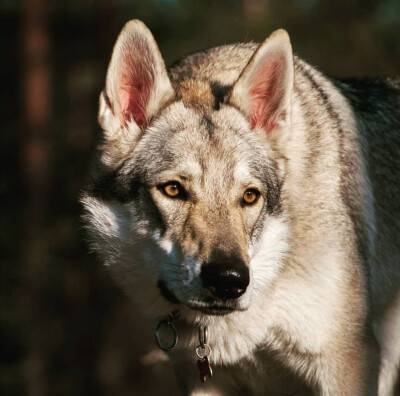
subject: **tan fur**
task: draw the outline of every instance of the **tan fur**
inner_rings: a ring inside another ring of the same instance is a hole
[[[180,85],[179,93],[183,103],[190,106],[201,106],[212,107],[214,103],[214,97],[211,91],[209,82],[205,81],[191,80],[184,80]]]
[[[139,22],[130,22],[118,39],[107,76],[107,89],[101,99],[100,120],[107,137],[93,182],[83,200],[94,249],[98,251],[116,279],[144,308],[144,312],[156,323],[176,308],[181,316],[174,322],[179,334],[179,344],[168,356],[174,365],[184,393],[192,395],[279,395],[283,394],[335,396],[378,395],[393,396],[400,362],[399,311],[399,206],[393,198],[400,194],[398,181],[399,157],[393,154],[388,161],[385,153],[400,146],[399,86],[370,82],[363,89],[381,90],[367,113],[364,94],[357,94],[357,85],[328,79],[314,68],[292,54],[287,32],[278,31],[262,44],[240,44],[216,48],[187,57],[167,73],[159,51],[149,31]],[[119,60],[127,47],[134,64],[141,61],[137,56],[138,39],[147,54],[139,65],[154,79],[144,79],[150,100],[146,110],[147,125],[135,124],[135,110],[126,125],[120,126],[121,114],[118,108],[120,69],[130,67]],[[235,300],[213,302],[210,290],[203,287],[201,275],[203,268],[215,259],[216,252],[226,258],[240,259],[250,271],[250,283],[245,293]],[[195,367],[199,325],[208,326],[215,376],[205,384],[199,384]],[[181,199],[172,199],[163,193],[163,186],[171,181],[179,183],[186,196]],[[258,189],[261,198],[252,206],[244,206],[242,198],[247,188]],[[165,299],[156,285],[161,281],[178,302]],[[274,74],[270,84],[263,87],[265,70]],[[209,307],[214,303],[226,310],[219,316]],[[382,134],[391,139],[391,145],[384,144]]]

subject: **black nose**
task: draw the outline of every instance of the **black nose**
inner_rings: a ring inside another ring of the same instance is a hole
[[[225,300],[230,299],[236,299],[244,294],[249,284],[249,271],[247,266],[242,262],[234,259],[232,263],[220,262],[211,262],[202,266],[201,277],[204,287],[211,291],[214,297]]]

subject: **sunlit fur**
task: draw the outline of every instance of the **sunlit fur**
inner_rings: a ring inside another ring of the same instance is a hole
[[[91,183],[82,198],[90,243],[121,286],[128,292],[154,324],[177,308],[180,316],[175,322],[179,335],[178,347],[168,355],[175,368],[185,395],[274,395],[289,394],[393,396],[400,363],[400,296],[399,202],[400,142],[399,81],[393,80],[358,82],[330,80],[299,58],[293,57],[288,34],[280,29],[262,44],[239,44],[220,47],[186,57],[167,72],[153,36],[140,21],[131,21],[125,26],[115,46],[100,103],[99,119],[105,135]],[[239,257],[250,269],[250,285],[240,298],[220,304],[223,315],[208,314],[210,291],[202,286],[200,271],[217,251],[225,257]],[[212,349],[213,379],[201,385],[195,367],[199,325],[208,326],[208,343]],[[173,199],[159,188],[170,181],[179,182],[185,192],[185,199]],[[254,206],[240,204],[245,190],[254,187],[261,194]],[[157,285],[161,281],[180,303],[168,302]]]

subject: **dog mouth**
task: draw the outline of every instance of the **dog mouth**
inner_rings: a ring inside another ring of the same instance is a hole
[[[218,302],[211,298],[210,301],[205,300],[198,302],[182,303],[192,310],[199,311],[205,314],[219,316],[228,314],[237,310],[235,307],[233,307],[227,303],[225,304],[222,302]],[[176,304],[181,304],[182,302],[171,292],[163,281],[160,280],[156,283],[162,295],[165,299],[171,303]]]
[[[200,305],[188,304],[186,304],[190,309],[199,311],[207,315],[221,316],[224,315],[234,312],[236,309],[232,307],[224,305],[204,305],[204,303]]]

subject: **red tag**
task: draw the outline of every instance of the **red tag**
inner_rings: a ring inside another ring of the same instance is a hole
[[[212,369],[208,360],[208,357],[206,356],[203,358],[198,360],[197,365],[200,372],[200,378],[202,383],[204,383],[206,381],[206,377],[212,378]]]

